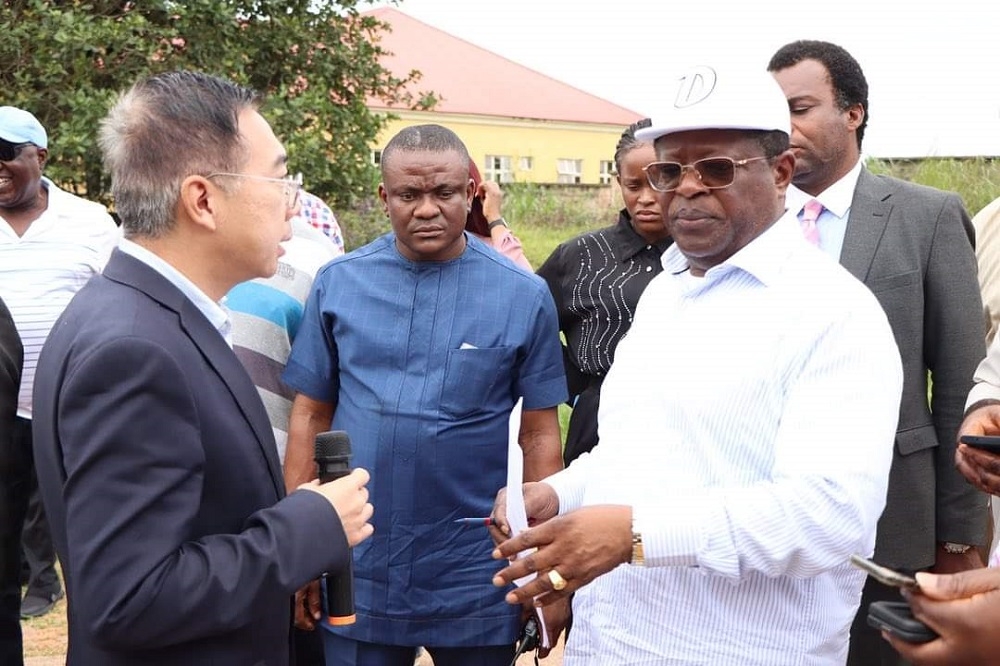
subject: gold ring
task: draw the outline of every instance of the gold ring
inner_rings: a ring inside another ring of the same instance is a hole
[[[554,590],[560,591],[567,587],[567,581],[555,569],[551,569],[547,575],[551,583]]]

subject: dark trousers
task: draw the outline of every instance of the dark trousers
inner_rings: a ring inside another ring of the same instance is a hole
[[[3,496],[3,501],[0,505],[0,664],[18,666],[23,665],[23,651],[20,618],[21,593],[20,582],[21,558],[20,559],[22,529],[28,504],[33,466],[31,443],[31,420],[18,418],[14,422],[10,447],[6,449],[0,448],[0,492]]]
[[[902,599],[898,589],[884,585],[869,577],[863,589],[861,604],[851,628],[850,637],[850,645],[847,666],[908,666],[909,662],[903,660],[890,644],[881,637],[880,631],[867,625],[868,606],[875,601],[901,601]]]
[[[56,555],[49,526],[42,502],[33,463],[30,470],[30,491],[22,534],[22,554],[29,569],[29,578],[25,595],[49,598],[59,593],[62,588],[56,569]]]
[[[292,633],[293,650],[291,666],[324,666],[325,662],[321,632],[319,628],[309,631],[293,628]]]

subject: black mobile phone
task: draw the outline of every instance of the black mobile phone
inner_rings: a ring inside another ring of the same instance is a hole
[[[1000,454],[1000,436],[986,436],[962,435],[959,442],[966,444],[971,447],[994,453]]]
[[[885,631],[910,643],[925,643],[935,639],[939,636],[931,629],[914,617],[908,603],[903,601],[880,601],[871,603],[868,610],[867,621],[869,625],[881,631]]]

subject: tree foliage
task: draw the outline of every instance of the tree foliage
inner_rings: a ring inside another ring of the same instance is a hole
[[[265,93],[264,112],[289,152],[292,169],[304,172],[308,188],[334,204],[344,206],[368,189],[373,179],[368,147],[385,121],[367,110],[366,98],[374,97],[395,105],[425,107],[434,103],[434,94],[422,93],[411,99],[403,87],[419,78],[415,71],[400,80],[380,65],[379,33],[388,26],[358,9],[370,0],[186,0],[182,1],[0,0],[0,86],[2,103],[22,107],[36,114],[51,136],[47,175],[70,189],[107,203],[110,197],[109,177],[103,172],[96,137],[99,122],[117,95],[143,76],[178,69],[193,69],[224,76]]]

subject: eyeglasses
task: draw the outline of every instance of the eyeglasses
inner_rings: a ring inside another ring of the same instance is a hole
[[[30,142],[26,142],[17,144],[0,139],[0,161],[7,162],[15,160],[18,156],[23,148],[30,145],[34,145]]]
[[[689,169],[695,173],[703,186],[709,189],[719,189],[728,187],[734,182],[736,167],[742,167],[754,161],[769,159],[767,155],[739,160],[734,160],[728,157],[715,157],[698,160],[690,164],[683,164],[667,161],[651,163],[642,168],[650,185],[654,189],[661,192],[673,192],[680,186],[685,171]]]
[[[272,182],[282,183],[284,187],[285,201],[288,210],[294,209],[298,202],[303,183],[303,177],[301,173],[293,175],[289,175],[283,178],[274,178],[250,174],[218,172],[206,176],[207,178],[220,177],[228,177],[247,178]]]

